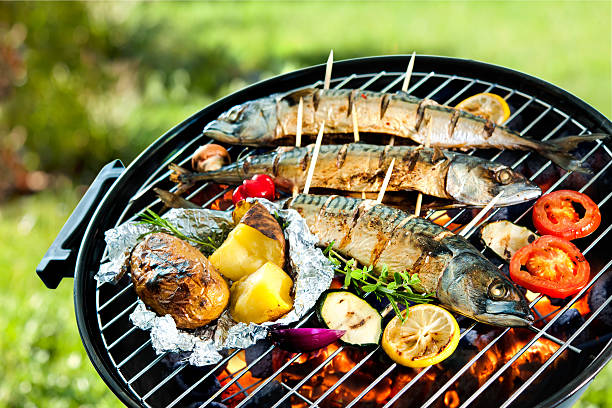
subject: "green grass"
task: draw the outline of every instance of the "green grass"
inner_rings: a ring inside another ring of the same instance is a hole
[[[2,361],[0,365],[0,406],[9,407],[117,407],[122,406],[96,373],[83,348],[76,324],[72,296],[72,279],[65,279],[56,290],[48,290],[36,275],[35,268],[77,202],[77,194],[68,188],[58,193],[46,192],[12,201],[0,207],[0,235],[4,243],[0,248],[0,270],[2,274],[0,281],[0,354]]]
[[[234,3],[152,5],[139,6],[136,13],[130,13],[127,23],[132,24],[141,21],[170,28],[168,36],[159,40],[159,47],[172,46],[172,37],[189,38],[189,48],[197,49],[215,45],[225,50],[244,68],[255,70],[272,60],[280,61],[273,71],[286,71],[309,64],[325,62],[330,49],[334,49],[336,59],[385,54],[408,54],[412,52],[475,59],[505,66],[540,77],[572,92],[609,116],[612,112],[610,57],[611,53],[610,34],[611,3],[582,1],[564,2],[541,1],[533,2],[444,2],[383,2],[318,2],[296,3],[272,2],[266,4],[251,2],[238,4]],[[171,11],[174,23],[166,18]]]

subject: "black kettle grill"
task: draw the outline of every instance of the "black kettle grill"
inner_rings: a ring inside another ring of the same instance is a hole
[[[126,168],[118,159],[103,168],[60,232],[37,268],[38,275],[49,288],[55,288],[63,277],[74,277],[74,302],[80,335],[92,363],[103,379],[123,403],[132,407],[213,406],[306,406],[310,407],[377,406],[363,398],[397,368],[387,360],[379,364],[380,370],[353,400],[339,402],[337,395],[367,364],[366,360],[377,359],[380,351],[372,351],[323,392],[316,395],[304,391],[303,382],[316,374],[320,367],[303,373],[303,381],[277,381],[297,362],[295,356],[280,367],[274,367],[253,385],[243,387],[239,379],[276,353],[274,346],[259,349],[243,369],[227,373],[227,363],[241,351],[233,350],[216,366],[196,369],[178,361],[172,353],[155,355],[147,332],[135,328],[128,319],[137,299],[129,279],[124,278],[116,284],[98,284],[93,276],[105,258],[104,232],[124,222],[136,219],[145,208],[162,209],[152,188],[173,189],[167,168],[170,163],[185,165],[198,146],[210,142],[201,132],[206,124],[234,105],[271,94],[308,86],[322,87],[325,65],[318,65],[269,79],[243,89],[216,102],[190,117],[157,139]],[[507,330],[492,340],[475,358],[461,365],[449,367],[445,378],[426,391],[418,386],[428,374],[428,369],[421,370],[406,384],[383,402],[382,406],[571,406],[594,377],[612,357],[611,329],[599,323],[598,316],[608,308],[611,296],[598,309],[585,316],[586,320],[568,339],[561,339],[546,330],[533,333],[530,343],[516,352],[509,363],[515,362],[539,337],[556,338],[560,350],[536,368],[529,378],[514,385],[508,394],[492,393],[508,365],[490,373],[486,382],[467,392],[457,394],[458,401],[448,397],[450,389],[463,380],[482,353],[505,337]],[[421,98],[431,98],[442,104],[452,105],[477,92],[492,92],[504,97],[514,110],[506,125],[522,133],[546,138],[600,132],[612,134],[612,123],[589,105],[552,84],[510,69],[470,60],[432,56],[417,56],[409,93]],[[612,261],[607,245],[612,224],[609,216],[612,179],[612,153],[607,141],[586,143],[576,153],[594,172],[588,177],[561,171],[545,159],[526,152],[475,151],[471,153],[513,165],[536,183],[546,178],[548,191],[565,188],[584,191],[601,207],[603,223],[593,235],[580,241],[579,246],[591,264],[593,278],[588,287],[572,298],[559,314],[581,299],[592,286],[606,277]],[[357,88],[391,92],[399,90],[410,56],[383,56],[335,62],[333,66],[332,88]],[[564,354],[572,361],[571,369],[554,369],[556,359]],[[228,145],[232,157],[248,154],[250,148]],[[482,326],[469,321],[464,326],[462,337]],[[218,192],[203,205],[209,206],[233,187]],[[207,188],[206,184],[191,193],[188,198]],[[555,378],[542,385],[543,376]],[[453,219],[461,217],[462,209]]]

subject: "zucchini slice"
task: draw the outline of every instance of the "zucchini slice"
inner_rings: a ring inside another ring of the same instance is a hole
[[[365,346],[378,345],[382,334],[382,317],[378,311],[367,302],[351,292],[344,290],[328,290],[321,295],[317,309],[318,316],[322,324],[327,328],[347,331],[339,340],[345,344],[359,346]]]
[[[481,238],[485,245],[503,259],[509,262],[514,254],[520,249],[536,240],[539,236],[526,228],[512,223],[506,220],[491,222],[482,227],[481,232]]]

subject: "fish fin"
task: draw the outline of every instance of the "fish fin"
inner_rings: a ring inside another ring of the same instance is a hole
[[[279,99],[288,101],[290,105],[296,105],[299,103],[299,99],[301,98],[305,99],[313,94],[318,90],[314,88],[303,88],[288,93],[283,96]]]
[[[583,167],[579,159],[569,153],[577,147],[580,143],[607,139],[611,135],[600,133],[596,134],[562,137],[550,141],[538,142],[536,149],[538,153],[555,163],[567,171],[574,171],[587,174],[593,173],[590,169]]]

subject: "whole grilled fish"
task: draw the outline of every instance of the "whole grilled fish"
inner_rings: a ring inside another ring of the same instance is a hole
[[[298,105],[299,99],[303,97],[304,107],[301,133],[306,136],[317,135],[321,122],[325,121],[325,132],[336,136],[326,136],[325,141],[333,140],[337,142],[348,136],[352,139],[353,126],[352,113],[356,113],[359,132],[386,134],[408,139],[418,143],[443,148],[498,148],[535,151],[567,170],[588,172],[575,157],[567,152],[576,148],[579,143],[601,139],[610,135],[599,134],[565,137],[547,141],[540,141],[522,136],[514,131],[464,111],[437,104],[434,100],[421,99],[411,96],[404,92],[388,93],[346,89],[328,90],[306,88],[286,94],[275,94],[235,106],[207,125],[203,131],[205,135],[222,142],[255,146],[292,144],[296,130]]]
[[[285,207],[297,210],[306,221],[312,233],[316,235],[321,246],[326,246],[333,242],[333,249],[347,257],[353,258],[364,265],[372,265],[377,272],[384,263],[391,273],[402,271],[418,274],[425,291],[434,293],[441,304],[450,309],[481,322],[502,326],[524,326],[533,321],[529,306],[523,294],[489,261],[465,239],[429,221],[390,207],[378,204],[371,200],[363,200],[337,196],[299,195],[285,203]]]
[[[310,186],[357,192],[378,192],[391,161],[395,158],[395,165],[386,191],[415,190],[431,196],[454,200],[471,206],[485,206],[502,191],[503,193],[495,203],[499,206],[512,205],[536,198],[541,194],[541,190],[518,173],[506,166],[473,156],[436,149],[408,146],[382,146],[354,143],[342,145],[321,145],[312,181]],[[203,173],[190,173],[176,166],[170,167],[174,170],[171,179],[182,184],[182,189],[198,181],[215,181],[221,183],[235,184],[256,174],[267,174],[274,177],[276,185],[287,191],[303,188],[312,156],[313,145],[300,148],[280,148],[270,153],[252,156],[214,171]]]

